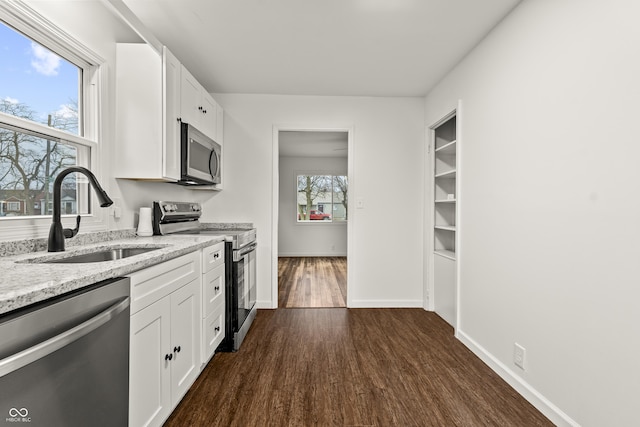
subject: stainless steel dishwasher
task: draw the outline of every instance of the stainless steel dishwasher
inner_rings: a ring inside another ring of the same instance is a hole
[[[0,318],[0,425],[61,426],[128,426],[129,330],[129,278],[118,278],[103,282],[8,313]]]

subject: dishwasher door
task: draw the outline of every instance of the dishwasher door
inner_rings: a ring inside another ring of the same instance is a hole
[[[99,283],[7,314],[0,319],[0,425],[61,426],[128,426],[129,332],[129,278],[119,278]]]

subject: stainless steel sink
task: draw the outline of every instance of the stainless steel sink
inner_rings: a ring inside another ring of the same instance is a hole
[[[127,248],[107,249],[95,252],[85,253],[57,259],[47,259],[35,262],[44,263],[88,263],[112,261],[146,253],[154,250],[161,249],[161,247],[133,247]]]

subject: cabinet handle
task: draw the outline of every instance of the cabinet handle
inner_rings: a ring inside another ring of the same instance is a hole
[[[180,117],[178,117],[177,120],[179,122],[181,122],[182,121]]]
[[[203,113],[206,114],[207,112],[207,110],[203,110]]]
[[[165,361],[171,361],[173,357],[173,355],[171,354],[166,354],[165,357]]]
[[[218,327],[220,326],[216,327],[213,329],[217,332],[221,331],[220,330],[220,327]]]
[[[215,259],[219,258],[219,253],[215,253],[213,256],[214,258]]]
[[[204,107],[200,106],[197,108],[201,111],[204,109],[202,108]]]
[[[220,287],[219,286],[215,286],[214,289],[215,291],[219,291],[220,289]]]
[[[174,352],[179,353],[181,351],[181,347],[179,346],[175,347],[174,348]]]

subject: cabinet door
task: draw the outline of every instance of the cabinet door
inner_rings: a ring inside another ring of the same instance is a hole
[[[163,82],[164,86],[163,97],[163,117],[165,121],[164,126],[163,151],[164,156],[163,163],[163,173],[165,178],[179,180],[181,172],[180,169],[180,145],[181,89],[181,65],[177,58],[169,51],[165,47],[163,51]]]
[[[170,336],[170,297],[166,297],[131,316],[130,324],[129,413],[129,426],[160,426],[171,412],[172,408],[170,376],[171,361],[164,359],[169,354]]]
[[[201,87],[199,83],[183,65],[181,72],[181,109],[182,121],[191,124],[199,130],[201,130],[202,113],[201,94]]]
[[[202,116],[201,126],[202,128],[202,132],[209,137],[214,140],[216,140],[216,130],[217,112],[216,103],[209,93],[206,92],[204,88],[202,88],[202,96],[201,100],[203,109],[201,110]]]
[[[203,320],[203,335],[202,358],[202,365],[206,364],[213,355],[225,336],[225,306],[223,304],[217,306],[214,311]]]
[[[222,264],[217,267],[203,274],[203,289],[202,293],[203,297],[203,317],[209,316],[218,305],[224,304],[225,278],[225,265]]]
[[[184,395],[200,373],[200,340],[201,320],[200,295],[200,285],[199,280],[195,280],[171,294],[171,343],[170,347],[173,355],[171,375],[172,401],[177,403]]]

